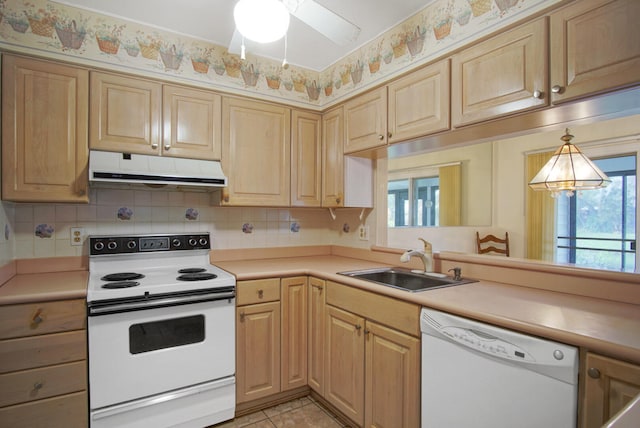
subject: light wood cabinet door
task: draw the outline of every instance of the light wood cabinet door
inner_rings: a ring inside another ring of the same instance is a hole
[[[88,148],[87,137],[89,76],[87,70],[74,67],[7,55],[3,55],[2,76],[2,200],[21,202],[88,202]]]
[[[308,291],[309,295],[308,328],[308,385],[322,396],[324,396],[324,355],[325,349],[324,345],[325,341],[325,281],[314,277],[310,277]]]
[[[500,34],[486,41],[476,44],[452,57],[452,92],[451,101],[452,126],[461,126],[528,110],[548,105],[548,97],[546,93],[548,85],[547,44],[547,20],[542,18]]]
[[[364,361],[365,355],[364,332],[364,318],[331,306],[326,306],[326,343],[325,376],[325,397],[330,403],[360,426],[364,423]]]
[[[590,353],[587,353],[583,368],[582,379],[584,379],[584,396],[582,404],[581,428],[599,428],[640,393],[640,366],[635,365]]]
[[[321,207],[322,187],[322,160],[321,115],[315,113],[293,110],[292,115],[291,146],[291,206]]]
[[[308,296],[307,283],[307,276],[301,277],[285,278],[281,279],[281,314],[282,318],[281,343],[281,390],[283,391],[307,385],[307,328],[308,308],[307,300]]]
[[[223,190],[221,204],[226,205],[269,206],[289,206],[290,196],[290,109],[278,106],[259,102],[224,97],[223,102],[223,126],[222,167],[228,178],[228,187]]]
[[[387,88],[383,87],[353,98],[344,104],[345,124],[345,131],[346,137],[344,147],[344,154],[375,148],[387,145]]]
[[[389,143],[405,141],[422,136],[450,129],[450,60],[447,59],[423,68],[393,82],[388,85],[388,121]]]
[[[344,205],[344,159],[343,150],[345,138],[344,129],[344,111],[342,106],[326,112],[323,116],[322,121],[322,201],[322,207],[340,207]]]
[[[162,102],[162,85],[157,82],[136,78],[106,73],[92,72],[91,76],[90,145],[91,149],[129,153],[156,155],[160,153]]]
[[[221,109],[221,96],[210,91],[205,91],[170,85],[163,85],[163,137],[162,154],[167,156],[211,160],[219,160],[221,156],[222,120]]]
[[[640,19],[640,3],[636,0],[580,0],[551,14],[550,26],[551,48],[551,75],[552,101],[556,103],[591,94],[637,84],[640,80],[640,27],[637,23]]]
[[[410,428],[420,426],[420,340],[415,338],[367,320],[365,328],[366,345],[365,410],[365,427],[387,427]]]
[[[238,307],[236,311],[236,402],[240,403],[271,395],[280,392],[280,358],[280,321],[280,302],[272,302]]]

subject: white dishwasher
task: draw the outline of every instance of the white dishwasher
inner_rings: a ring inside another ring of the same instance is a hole
[[[575,347],[530,336],[423,307],[421,314],[422,346],[422,367],[421,398],[422,428],[575,428],[577,419],[578,367],[578,351]]]

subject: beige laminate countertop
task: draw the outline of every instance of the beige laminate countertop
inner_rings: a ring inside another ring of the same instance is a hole
[[[88,271],[69,271],[67,272],[55,272],[24,274],[19,274],[14,276],[9,280],[0,286],[0,305],[4,305],[47,301],[85,298],[87,289]]]
[[[262,278],[310,275],[360,288],[418,304],[523,332],[586,348],[591,351],[640,364],[640,306],[550,291],[485,281],[415,293],[408,292],[337,274],[336,272],[385,266],[381,263],[332,255],[305,257],[291,257],[268,259],[223,261],[212,263],[234,274],[239,281]]]

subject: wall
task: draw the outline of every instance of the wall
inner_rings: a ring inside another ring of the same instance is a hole
[[[332,220],[327,209],[295,208],[265,208],[211,207],[209,193],[176,191],[98,188],[92,188],[90,194],[90,204],[39,204],[3,202],[0,212],[0,225],[6,225],[8,232],[4,240],[0,241],[0,265],[13,259],[88,255],[88,246],[71,246],[70,227],[83,227],[86,235],[97,234],[139,234],[207,231],[211,233],[213,249],[340,244],[355,247],[367,247],[375,241],[360,241],[357,235],[360,211],[355,209],[336,209],[336,219]]]

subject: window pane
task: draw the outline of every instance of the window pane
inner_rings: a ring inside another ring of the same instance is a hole
[[[413,199],[414,207],[413,212],[414,220],[414,224],[418,226],[437,226],[438,224],[436,213],[436,209],[438,205],[437,195],[438,197],[439,177],[424,177],[413,179]]]
[[[409,179],[403,180],[394,180],[388,182],[388,227],[409,226],[409,211],[408,207],[409,191]]]

